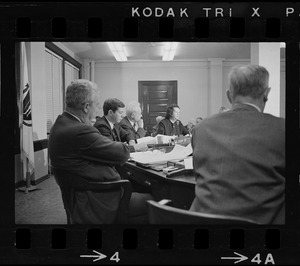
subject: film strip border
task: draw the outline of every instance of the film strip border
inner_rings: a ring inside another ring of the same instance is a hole
[[[21,4],[9,3],[0,5],[0,38],[2,50],[2,60],[7,66],[2,72],[2,86],[8,87],[14,79],[14,43],[21,41],[104,41],[111,40],[134,41],[182,41],[209,42],[220,41],[224,42],[243,41],[287,42],[287,89],[287,113],[289,117],[287,132],[297,132],[298,128],[295,117],[299,117],[299,106],[295,104],[294,98],[299,99],[299,54],[300,26],[299,21],[300,3],[235,3],[182,3],[178,2],[170,3],[123,3],[71,3]],[[117,226],[85,227],[61,226],[35,226],[5,225],[0,228],[0,250],[6,255],[4,263],[18,262],[47,263],[76,263],[81,256],[98,256],[94,251],[105,254],[104,262],[116,263],[118,256],[121,262],[185,264],[189,263],[206,264],[221,264],[221,257],[236,257],[236,253],[248,256],[248,262],[263,264],[271,263],[272,256],[276,264],[292,264],[300,261],[299,247],[300,243],[299,216],[293,205],[295,200],[299,200],[293,182],[287,184],[287,210],[288,221],[286,227],[241,228],[220,227],[168,226],[161,227],[153,226],[135,226],[121,227]],[[12,202],[0,209],[7,215],[2,219],[14,224],[13,205],[14,199],[12,194],[6,194],[0,202]],[[14,117],[13,113],[1,117],[1,121],[11,129],[3,133],[3,138],[9,137],[13,131],[13,121]],[[8,107],[14,105],[13,90],[2,90],[2,97],[9,100],[1,103]],[[289,171],[287,176],[295,176],[298,160],[287,162]],[[299,142],[296,136],[290,134],[288,148]],[[11,181],[6,177],[1,184],[5,189],[12,186]],[[13,174],[14,170],[10,163],[6,165],[8,172]],[[85,257],[93,260],[97,257]],[[119,255],[114,257],[117,251]]]
[[[176,231],[167,226],[163,228],[157,228],[152,236],[148,235],[145,237],[141,236],[141,230],[134,228],[119,229],[119,233],[121,237],[121,241],[123,249],[137,249],[138,247],[148,245],[152,242],[160,249],[171,249],[174,247],[179,247],[185,245],[190,248],[201,249],[208,249],[211,245],[213,246],[218,242],[214,235],[207,229],[196,228],[196,229],[187,231],[189,237],[181,235],[176,235]],[[64,228],[58,228],[60,227],[54,228],[46,232],[51,239],[48,244],[43,238],[39,237],[39,241],[42,239],[44,243],[36,243],[36,233],[41,231],[40,230],[25,228],[19,228],[15,230],[15,247],[18,249],[27,249],[33,247],[37,244],[42,245],[46,245],[54,249],[64,249],[69,246],[67,243],[71,236],[68,237],[69,230]],[[75,230],[84,238],[79,242],[80,246],[86,244],[87,249],[99,249],[103,247],[103,241],[107,240],[105,234],[105,229],[95,228],[91,228],[83,231]],[[244,249],[247,242],[251,245],[253,235],[243,229],[232,229],[228,231],[228,243],[223,243],[231,249]],[[275,250],[280,248],[280,229],[267,229],[260,232],[262,248],[263,247],[270,250]],[[187,241],[181,241],[189,239],[189,245],[187,245]],[[142,237],[144,241],[139,241]]]
[[[102,18],[98,17],[94,17],[88,18],[85,22],[87,26],[84,32],[72,36],[72,22],[70,22],[64,17],[53,17],[45,26],[49,29],[51,38],[64,39],[81,36],[85,38],[90,38],[94,39],[105,37]],[[260,36],[260,34],[256,32],[258,37],[265,37],[270,39],[277,39],[283,36],[284,28],[282,28],[282,22],[280,18],[267,18],[259,28],[263,29]],[[35,38],[39,36],[35,26],[36,22],[28,17],[20,17],[16,19],[16,37],[19,39]],[[229,21],[229,30],[221,37],[226,37],[236,39],[243,39],[250,34],[246,35],[247,31],[254,32],[250,24],[248,29],[244,18],[231,18]],[[196,18],[194,21],[194,36],[191,31],[190,37],[195,37],[199,39],[203,39],[213,37],[215,32],[219,32],[216,30],[216,25],[213,25],[208,18]],[[158,36],[152,36],[158,38],[174,38],[178,34],[182,37],[177,31],[173,18],[159,18],[156,25],[157,31],[155,31]],[[126,18],[122,20],[122,38],[127,39],[139,39],[142,31],[139,22],[138,18]]]
[[[262,264],[269,264],[263,262],[273,262],[279,264],[286,262],[294,252],[285,253],[281,248],[281,242],[286,240],[279,229],[273,228],[257,230],[253,229],[247,230],[238,227],[227,230],[222,230],[215,228],[206,229],[201,227],[187,228],[163,226],[152,227],[146,226],[134,228],[116,227],[113,232],[108,227],[74,228],[66,228],[59,226],[54,226],[46,230],[37,227],[32,229],[24,227],[17,228],[12,232],[1,232],[0,249],[7,249],[7,263],[12,259],[8,257],[17,251],[19,257],[17,261],[22,262],[29,254],[33,254],[31,262],[42,260],[49,262],[77,262],[81,257],[81,262],[90,262],[98,258],[114,261],[114,258],[124,263],[132,261],[141,262],[154,262],[158,264],[166,263],[166,257],[169,264],[184,262],[205,264],[206,263],[222,263],[222,258],[227,259],[226,255],[237,254],[236,259],[240,257],[253,262],[261,260]],[[149,256],[157,256],[150,259]],[[47,258],[43,257],[47,254]]]
[[[9,4],[0,6],[0,33],[1,39],[28,40],[51,40],[55,41],[90,40],[97,41],[115,39],[126,41],[140,40],[145,41],[149,40],[154,41],[172,39],[190,41],[239,41],[248,40],[257,41],[261,40],[268,41],[276,41],[280,39],[295,40],[299,39],[300,28],[299,23],[300,4],[294,3],[213,3],[175,2],[171,3],[165,2],[149,3],[145,2],[129,3],[122,2],[118,3],[102,3],[92,2],[88,4],[76,3],[71,4],[63,3],[54,4],[49,3],[41,4]]]

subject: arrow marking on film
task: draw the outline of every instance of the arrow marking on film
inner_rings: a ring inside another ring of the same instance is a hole
[[[93,262],[106,258],[107,256],[101,253],[94,250],[92,251],[96,253],[99,255],[80,255],[80,257],[88,257],[97,258],[93,260]]]
[[[249,258],[245,256],[236,252],[233,253],[236,255],[238,255],[238,257],[221,257],[221,259],[229,259],[238,260],[233,263],[236,264],[243,261],[248,259]]]

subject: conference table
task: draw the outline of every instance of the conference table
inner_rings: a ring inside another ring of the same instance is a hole
[[[195,196],[195,178],[193,174],[192,170],[183,170],[169,177],[162,171],[158,171],[142,165],[137,164],[136,162],[128,161],[123,166],[118,169],[123,178],[125,178],[143,187],[151,192],[157,202],[162,199],[168,199],[172,200],[173,206],[178,208],[185,209],[189,209],[192,202]]]

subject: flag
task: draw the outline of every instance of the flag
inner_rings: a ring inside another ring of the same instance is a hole
[[[27,59],[25,43],[23,41],[21,44],[21,65],[20,94],[21,106],[20,127],[21,133],[20,131],[21,141],[20,140],[21,148],[21,158],[23,162],[23,176],[26,183],[30,185],[30,178],[34,171],[34,160],[33,137],[32,123],[31,102],[31,90],[29,82],[28,71]]]

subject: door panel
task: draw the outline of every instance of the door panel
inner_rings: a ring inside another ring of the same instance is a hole
[[[173,104],[177,104],[177,81],[138,81],[139,95],[139,101],[141,105],[143,118],[144,122],[144,126],[147,131],[147,135],[150,135],[152,131],[152,127],[156,124],[156,116],[165,116],[166,110],[168,105]]]
[[[162,91],[153,90],[156,88],[151,87],[149,93],[148,97],[150,98],[148,99],[157,100],[155,99],[161,100],[161,99],[163,100],[168,98],[168,91],[166,90],[160,90]]]
[[[158,103],[158,104],[153,103],[149,103],[149,112],[166,112],[167,104],[162,104]]]

